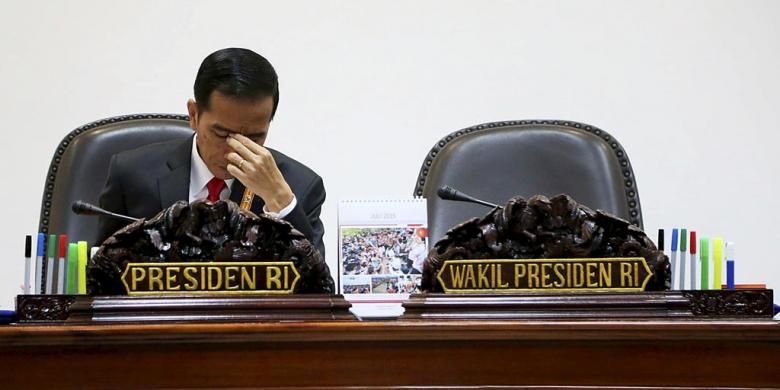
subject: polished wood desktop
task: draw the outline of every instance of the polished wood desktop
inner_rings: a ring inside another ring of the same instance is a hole
[[[0,327],[0,364],[5,388],[216,388],[220,387],[249,388],[263,387],[310,388],[433,386],[455,387],[507,386],[512,387],[556,386],[561,387],[596,386],[666,387],[780,387],[780,323],[770,320],[741,320],[530,320],[430,321],[426,320],[221,323],[178,323],[86,325],[13,325]]]

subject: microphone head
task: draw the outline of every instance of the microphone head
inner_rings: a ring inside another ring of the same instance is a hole
[[[89,209],[90,209],[88,204],[80,200],[77,200],[72,203],[72,211],[77,214],[82,214],[89,211]]]
[[[80,200],[76,200],[72,205],[72,210],[75,214],[82,215],[103,215],[112,214],[97,206]]]
[[[132,222],[139,220],[129,216],[117,214],[103,209],[99,207],[83,201],[77,199],[72,205],[72,210],[75,214],[82,215],[92,215],[103,216],[113,218],[120,219]]]
[[[457,195],[458,191],[449,186],[446,185],[442,186],[437,190],[437,194],[439,198],[446,200],[456,200]]]
[[[449,186],[445,185],[437,189],[437,194],[440,199],[454,201],[468,202],[478,204],[489,207],[494,208],[499,206],[493,204],[473,197],[469,195],[463,193]]]

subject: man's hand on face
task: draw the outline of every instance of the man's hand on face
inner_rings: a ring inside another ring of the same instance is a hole
[[[278,168],[270,152],[265,148],[257,144],[248,138],[238,133],[233,133],[226,139],[227,145],[234,150],[226,155],[228,161],[227,170],[230,174],[263,199],[266,209],[271,212],[278,212],[291,203],[294,196],[290,188]]]

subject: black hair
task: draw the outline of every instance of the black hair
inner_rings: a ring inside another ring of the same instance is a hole
[[[194,85],[194,97],[199,106],[204,110],[208,109],[209,99],[213,91],[218,91],[227,96],[242,99],[256,99],[264,97],[273,96],[274,103],[271,118],[275,115],[279,100],[278,78],[275,70],[267,59],[251,50],[240,48],[227,48],[216,51],[204,59],[198,71]]]

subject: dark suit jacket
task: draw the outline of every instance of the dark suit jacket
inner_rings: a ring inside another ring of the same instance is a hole
[[[140,218],[150,218],[179,200],[188,200],[192,144],[193,137],[184,142],[180,140],[147,145],[140,148],[116,154],[111,158],[107,181],[100,196],[100,206],[108,211]],[[322,179],[313,171],[301,163],[279,152],[269,148],[280,171],[296,196],[297,204],[293,211],[284,218],[307,237],[324,256],[323,225],[320,219],[320,211],[326,195]],[[98,234],[98,243],[103,241],[127,223],[118,220],[101,217],[99,221]],[[236,179],[231,188],[231,200],[239,203],[245,187]],[[251,210],[257,214],[262,213],[264,201],[256,195]]]

